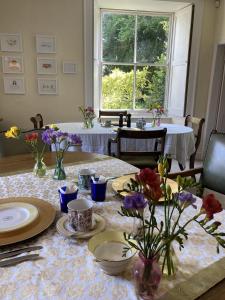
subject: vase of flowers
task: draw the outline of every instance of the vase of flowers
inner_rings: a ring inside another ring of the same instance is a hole
[[[188,233],[185,228],[193,221],[202,227],[204,231],[216,239],[217,243],[217,252],[220,246],[225,247],[224,233],[217,230],[221,223],[213,220],[214,214],[218,213],[222,211],[222,206],[212,193],[202,198],[202,206],[192,217],[183,219],[182,217],[184,212],[187,207],[191,206],[197,210],[196,199],[192,194],[185,191],[189,187],[197,187],[196,182],[191,178],[183,178],[180,176],[177,177],[177,191],[173,192],[167,181],[168,175],[168,163],[166,158],[162,157],[159,161],[158,168],[158,173],[150,169],[142,169],[135,177],[135,179],[131,179],[125,191],[129,193],[125,198],[119,214],[123,216],[140,219],[142,224],[142,234],[124,234],[128,244],[138,250],[144,262],[150,260],[156,262],[158,257],[160,257],[161,264],[160,264],[162,272],[166,272],[169,276],[174,275],[175,269],[175,264],[173,258],[172,242],[178,243],[180,251],[184,246],[184,240],[188,240]],[[159,218],[156,214],[156,208],[159,203],[159,198],[163,198],[163,215]],[[148,288],[148,285],[143,284],[141,289]],[[151,291],[146,291],[146,294],[151,294]],[[136,245],[131,241],[136,240]],[[124,250],[129,250],[129,247]]]
[[[63,164],[64,153],[68,150],[69,147],[73,145],[77,145],[82,143],[80,137],[75,134],[70,134],[63,132],[59,130],[55,127],[48,129],[44,131],[42,135],[42,139],[44,143],[54,147],[54,149],[56,153],[56,165],[54,173],[53,178],[57,180],[64,180],[66,177],[66,175]]]
[[[150,104],[149,111],[152,114],[153,118],[152,123],[152,127],[159,127],[161,123],[161,118],[164,113],[165,115],[165,111],[163,106],[158,102],[153,102]]]
[[[96,118],[96,115],[92,107],[86,107],[88,108],[83,107],[79,107],[79,109],[81,112],[83,116],[83,122],[84,128],[93,128],[94,126],[93,120]]]
[[[25,134],[24,139],[25,142],[30,149],[36,162],[33,169],[33,172],[36,176],[41,177],[45,176],[47,168],[43,160],[44,158],[45,146],[39,139],[39,133],[37,132],[32,132]],[[15,126],[12,126],[4,135],[8,138],[12,138],[21,139],[22,137],[22,130]]]

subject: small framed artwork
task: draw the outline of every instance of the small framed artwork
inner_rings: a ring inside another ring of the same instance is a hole
[[[45,78],[38,78],[38,93],[41,95],[54,95],[58,94],[58,84],[57,79]]]
[[[37,74],[57,74],[57,64],[56,59],[52,58],[46,58],[38,57],[37,60]]]
[[[3,73],[23,73],[24,71],[23,56],[2,56],[2,59]]]
[[[4,77],[4,90],[5,94],[25,94],[25,87],[24,78],[22,77]]]
[[[76,74],[77,70],[76,65],[76,63],[72,61],[63,61],[63,73],[66,74]]]
[[[45,35],[36,35],[36,49],[37,53],[56,53],[56,40],[55,36]]]
[[[23,51],[22,44],[22,38],[20,33],[10,34],[5,33],[7,34],[2,33],[1,35],[0,33],[0,47],[1,51],[10,52],[21,52]]]

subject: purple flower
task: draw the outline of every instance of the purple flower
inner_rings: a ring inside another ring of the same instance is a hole
[[[133,193],[133,194],[126,196],[124,200],[124,208],[127,209],[135,209],[139,210],[140,209],[144,209],[146,206],[148,202],[145,199],[143,194],[139,193]]]
[[[46,144],[51,145],[53,142],[53,133],[55,132],[54,129],[48,128],[50,129],[45,130],[42,134],[42,141]]]
[[[196,202],[196,199],[191,193],[187,192],[183,192],[178,195],[178,199],[180,202],[180,203],[186,207],[190,205],[191,205],[195,208],[197,208],[196,205],[193,204]]]
[[[70,143],[77,145],[81,145],[82,143],[82,141],[80,137],[75,134],[69,134],[68,137]]]

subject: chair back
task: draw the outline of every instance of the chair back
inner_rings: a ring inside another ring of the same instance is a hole
[[[166,128],[158,130],[148,130],[144,131],[140,130],[130,130],[119,128],[118,127],[117,140],[117,150],[118,158],[121,158],[122,156],[127,154],[135,156],[144,155],[154,156],[155,159],[159,159],[157,158],[164,153],[165,141],[167,130]],[[143,152],[139,151],[131,152],[125,152],[121,151],[121,143],[122,139],[138,139],[138,140],[142,139],[148,140],[150,139],[154,141],[160,148],[161,149],[156,149],[154,145],[153,147],[154,151],[147,151]]]
[[[205,123],[205,119],[203,118],[192,117],[189,115],[187,115],[185,119],[185,126],[187,126],[193,128],[194,133],[195,137],[195,151],[196,153],[199,146],[201,139],[202,132],[204,121]]]
[[[215,131],[214,130],[211,134],[208,145],[203,165],[203,169],[202,180],[203,186],[207,188],[223,194],[225,195],[225,133],[219,133]]]
[[[100,110],[99,111],[99,120],[101,123],[101,117],[104,116],[110,117],[114,116],[118,116],[118,118],[121,114],[126,118],[128,113],[127,110],[112,111],[106,110],[108,111]]]
[[[37,114],[36,115],[36,116],[30,118],[31,122],[33,123],[34,129],[41,129],[43,126],[43,118],[41,114],[39,113]]]
[[[24,154],[29,153],[31,152],[30,148],[26,143],[24,140],[26,134],[28,134],[34,132],[38,132],[39,134],[39,141],[42,142],[41,139],[41,134],[43,131],[43,129],[38,130],[34,129],[36,130],[30,130],[22,132],[20,140],[12,138],[6,138],[5,136],[5,132],[0,132],[0,157],[9,156],[20,154]],[[46,147],[46,151],[48,151],[48,147]]]

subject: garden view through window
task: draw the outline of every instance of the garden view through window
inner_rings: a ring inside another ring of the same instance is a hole
[[[150,102],[155,101],[160,102],[161,105],[165,106],[165,97],[167,92],[168,70],[168,46],[169,34],[170,16],[158,15],[135,14],[133,13],[102,11],[101,18],[101,50],[102,48],[101,61],[102,74],[101,81],[101,107],[104,109],[129,109],[133,110],[144,109],[148,109]]]

